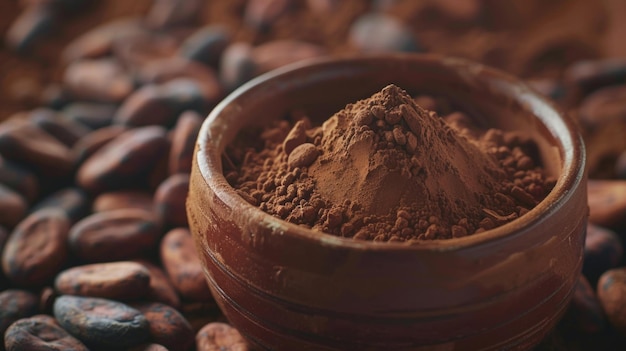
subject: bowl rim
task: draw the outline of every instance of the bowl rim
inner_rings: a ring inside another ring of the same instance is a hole
[[[294,63],[263,74],[247,82],[232,92],[214,107],[202,124],[196,143],[194,163],[207,186],[229,207],[245,209],[247,214],[258,217],[260,223],[275,232],[329,247],[359,250],[392,252],[397,251],[454,251],[485,244],[512,237],[541,222],[552,213],[559,210],[574,193],[569,190],[577,186],[585,179],[585,163],[586,159],[584,142],[576,124],[558,107],[549,99],[543,96],[520,79],[500,70],[466,59],[435,54],[392,53],[390,54],[374,54],[338,57],[326,57],[310,59]],[[270,82],[283,79],[304,70],[319,69],[370,62],[384,62],[389,60],[414,64],[426,63],[442,65],[448,69],[460,71],[465,78],[478,79],[491,84],[503,84],[515,90],[514,100],[527,110],[532,111],[534,116],[556,138],[561,158],[561,172],[553,189],[544,199],[527,213],[519,218],[493,229],[459,238],[427,240],[415,240],[404,242],[378,242],[345,238],[303,227],[272,216],[244,200],[226,180],[221,168],[221,156],[216,160],[209,160],[208,151],[211,147],[211,139],[220,140],[211,136],[211,126],[225,110],[227,111],[237,104],[237,100],[247,95],[253,94]]]

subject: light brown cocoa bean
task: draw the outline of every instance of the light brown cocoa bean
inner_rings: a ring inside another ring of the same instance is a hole
[[[144,266],[138,263],[127,261],[118,261],[120,262],[100,263],[73,267],[61,272],[56,278],[54,284],[56,291],[60,294],[74,295],[106,298],[120,300],[131,300],[144,297],[149,292],[150,282],[150,273]]]
[[[188,229],[184,228],[177,228],[168,232],[161,241],[161,246],[160,251],[162,264],[170,280],[176,289],[183,298],[192,301],[205,301],[212,300],[211,294],[208,287],[200,261],[193,243],[193,239]]]
[[[214,322],[206,325],[196,334],[196,341],[197,351],[246,351],[250,350],[249,345],[238,331],[230,325],[223,323]]]
[[[44,209],[33,213],[20,222],[13,231],[6,244],[2,253],[2,267],[5,274],[16,286],[35,287],[41,286],[50,281],[61,269],[68,257],[67,237],[70,226],[70,220],[62,210],[56,209]]]
[[[153,215],[143,210],[135,209],[123,209],[92,214],[75,224],[71,229],[69,236],[69,244],[72,251],[76,256],[87,262],[106,262],[139,258],[150,253],[156,247],[160,233],[160,226]]]
[[[81,100],[104,102],[120,102],[130,95],[134,89],[134,83],[118,62],[110,59],[99,59],[95,60],[87,60],[77,61],[69,65],[65,71],[64,78],[64,85],[71,95]]]
[[[589,219],[591,223],[610,228],[620,228],[626,225],[626,190],[626,181],[596,180],[590,180],[588,183],[588,201],[590,209],[590,214]]]
[[[122,209],[142,209],[148,212],[153,212],[153,195],[147,192],[136,190],[120,190],[118,191],[107,192],[99,195],[95,198],[92,206],[93,212],[104,212]]]

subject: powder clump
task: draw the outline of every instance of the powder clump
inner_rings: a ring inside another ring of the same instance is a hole
[[[484,131],[474,128],[470,120],[463,113],[454,113],[444,118],[419,106],[411,96],[395,85],[389,85],[369,98],[348,105],[319,126],[313,127],[305,116],[292,125],[284,120],[258,134],[256,147],[236,150],[232,146],[228,151],[229,159],[234,160],[235,168],[226,174],[228,180],[247,201],[276,217],[326,233],[363,240],[386,241],[405,241],[454,238],[488,230],[517,218],[533,208],[547,193],[553,185],[529,154],[529,142],[513,134],[495,129]]]

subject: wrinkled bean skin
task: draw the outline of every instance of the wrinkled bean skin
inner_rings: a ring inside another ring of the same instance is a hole
[[[249,351],[250,348],[245,340],[237,330],[228,324],[215,322],[216,323],[210,323],[205,326],[197,333],[196,338],[197,351]]]
[[[142,265],[138,263],[126,261],[94,264],[73,267],[59,273],[55,280],[55,289],[60,294],[74,295],[122,300],[131,300],[141,298],[148,294],[150,286],[150,272]]]
[[[161,254],[161,260],[167,274],[175,288],[183,298],[193,301],[210,301],[212,298],[198,257],[189,230],[185,228],[177,228],[170,231],[163,237],[160,250]]]
[[[54,318],[46,315],[37,315],[32,317],[19,320],[11,325],[6,332],[5,337],[5,345],[7,351],[21,351],[25,350],[34,351],[90,351],[80,340],[72,336],[59,325]]]
[[[111,300],[96,298],[70,296],[66,295],[58,297],[53,306],[54,316],[62,327],[70,333],[89,345],[105,346],[115,349],[136,346],[148,340],[150,336],[149,331],[149,324],[145,317],[138,311],[122,303]]]
[[[172,307],[159,303],[150,303],[146,304],[140,304],[135,306],[144,316],[148,321],[150,325],[150,331],[152,338],[156,343],[164,346],[170,349],[174,349],[183,351],[190,349],[194,342],[194,333],[190,324],[177,310]]]
[[[87,262],[108,262],[112,261],[139,258],[148,253],[156,247],[160,233],[160,225],[152,214],[140,209],[120,209],[118,210],[96,213],[85,218],[73,226],[69,235],[69,244],[72,252],[78,257]]]
[[[0,292],[0,335],[4,335],[7,328],[14,322],[20,319],[32,316],[38,313],[38,301],[37,296],[30,292],[25,290],[10,289]]]
[[[69,253],[67,241],[70,224],[70,220],[64,212],[58,209],[43,209],[32,214],[19,223],[9,238],[2,253],[2,267],[5,274],[15,285],[26,287],[36,287],[41,286],[50,281],[61,269],[66,262]]]

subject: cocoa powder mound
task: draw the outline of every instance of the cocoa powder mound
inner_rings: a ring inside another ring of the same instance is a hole
[[[444,118],[419,106],[412,97],[395,85],[389,85],[369,98],[348,105],[319,126],[313,128],[308,118],[302,118],[292,126],[284,120],[258,134],[261,147],[248,149],[244,152],[231,150],[229,156],[241,168],[227,174],[227,178],[242,197],[271,215],[324,233],[364,240],[385,241],[400,241],[442,239],[464,236],[494,228],[521,216],[542,200],[553,185],[532,157],[532,143],[512,133],[494,129],[479,131],[463,113],[454,113]]]

